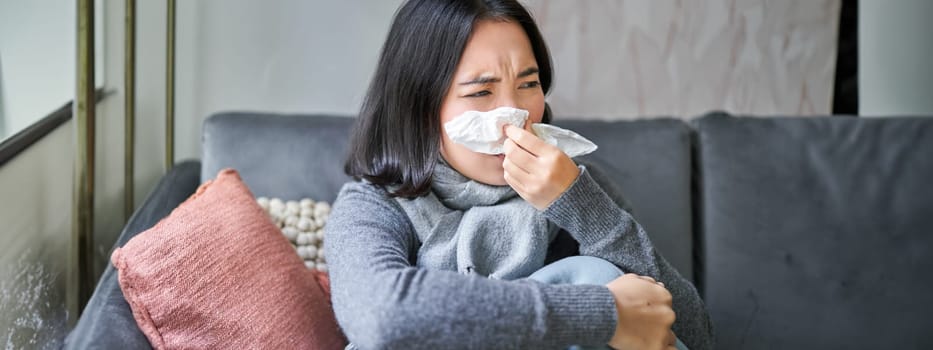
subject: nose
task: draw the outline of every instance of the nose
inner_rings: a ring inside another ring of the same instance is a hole
[[[520,105],[515,92],[513,91],[508,91],[499,94],[499,98],[496,102],[497,107],[509,107],[521,109],[526,109]]]
[[[528,111],[529,109],[525,106],[519,100],[516,92],[515,91],[499,94],[499,98],[496,102],[496,108],[503,107],[510,107],[514,108],[521,109]],[[523,129],[530,131],[532,122],[530,115],[524,124]]]

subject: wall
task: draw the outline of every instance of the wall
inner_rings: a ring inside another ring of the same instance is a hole
[[[0,138],[7,136],[6,119],[6,104],[4,103],[5,97],[3,87],[3,75],[2,68],[3,70],[2,57],[2,51],[0,51]]]
[[[74,63],[62,58],[73,57],[74,50],[75,6],[65,1],[0,1],[0,79],[0,90],[4,93],[0,105],[5,121],[1,122],[11,135],[60,107],[73,98],[75,87]],[[0,141],[9,134],[1,133]]]
[[[60,0],[39,0],[35,1],[0,1],[0,140],[12,135],[59,108],[73,98],[75,89],[75,21],[76,7],[74,1]],[[104,50],[98,35],[97,51]],[[97,80],[103,79],[103,74],[98,71]],[[104,13],[98,10],[98,17]],[[103,28],[98,24],[97,31]]]
[[[182,121],[177,126],[178,158],[200,158],[200,126],[206,116],[221,110],[256,110],[289,113],[321,112],[352,115],[356,113],[377,62],[378,54],[394,13],[402,1],[359,1],[321,2],[297,0],[281,0],[258,2],[247,0],[214,0],[191,2],[178,10],[186,16],[179,19],[178,33],[183,39],[179,43],[178,64],[179,74],[177,115]]]
[[[558,115],[597,117],[604,119],[628,119],[658,116],[692,117],[714,110],[726,110],[734,113],[766,115],[801,115],[830,114],[831,108],[840,4],[839,0],[762,1],[758,0],[656,1],[589,0],[581,2],[528,0],[552,51],[556,68],[555,86],[550,101]]]
[[[859,104],[860,114],[866,116],[933,115],[933,51],[933,22],[929,21],[933,13],[933,1],[925,0],[865,0],[859,2]]]

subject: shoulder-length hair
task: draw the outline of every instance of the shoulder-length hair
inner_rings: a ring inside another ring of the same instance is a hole
[[[464,49],[476,23],[483,20],[495,20],[513,22],[521,25],[528,37],[538,65],[540,82],[544,93],[548,93],[552,80],[552,66],[548,50],[536,24],[527,10],[515,0],[410,0],[403,4],[397,12],[381,52],[379,62],[365,97],[351,139],[350,150],[344,169],[349,176],[383,186],[392,186],[390,193],[394,196],[413,198],[427,194],[430,190],[434,166],[438,160],[441,134],[440,109]],[[550,121],[550,110],[546,104],[543,121]]]

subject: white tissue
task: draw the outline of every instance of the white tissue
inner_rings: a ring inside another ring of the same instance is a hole
[[[501,107],[487,112],[468,111],[444,124],[444,129],[452,141],[463,145],[472,151],[494,155],[503,153],[502,147],[505,139],[502,128],[507,124],[511,124],[522,129],[528,116],[528,111],[509,107]],[[545,142],[555,146],[570,157],[574,157],[587,154],[594,151],[598,148],[594,143],[572,131],[547,124],[535,123],[532,127],[532,131]]]
[[[451,140],[465,146],[472,151],[494,155],[503,153],[502,147],[505,139],[502,131],[505,124],[511,124],[522,129],[528,116],[528,111],[509,107],[501,107],[487,112],[468,111],[444,124],[445,130]]]
[[[540,123],[536,123],[532,125],[532,131],[541,139],[547,143],[555,146],[566,154],[571,158],[591,153],[599,147],[594,143],[580,135],[570,130],[560,128],[552,125]]]

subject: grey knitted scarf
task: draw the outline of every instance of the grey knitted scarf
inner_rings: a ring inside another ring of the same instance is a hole
[[[413,199],[396,198],[409,218],[422,244],[418,254],[417,265],[426,268],[456,271],[466,274],[477,274],[493,278],[510,280],[525,277],[543,266],[549,244],[558,232],[558,227],[547,220],[542,214],[523,199],[509,186],[491,186],[474,181],[466,177],[440,160],[435,167],[431,194]]]

